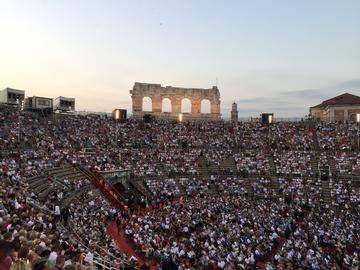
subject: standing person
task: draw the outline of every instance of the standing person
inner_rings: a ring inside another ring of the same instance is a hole
[[[70,213],[69,214],[69,209],[66,207],[64,208],[61,210],[60,210],[63,223],[64,223],[65,227],[67,227],[67,224]]]
[[[4,240],[0,240],[0,270],[9,270],[12,263],[12,260],[10,254],[12,252],[13,248],[10,242]]]
[[[54,214],[55,212],[55,223],[59,221],[60,221],[61,213],[60,208],[57,204],[55,207]]]
[[[65,262],[65,256],[61,255],[59,257],[58,255],[56,259],[55,270],[62,270],[64,266]]]
[[[121,222],[121,221],[120,217],[118,217],[116,218],[116,222],[118,233],[119,234],[120,234]]]

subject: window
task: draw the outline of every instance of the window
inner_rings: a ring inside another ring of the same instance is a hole
[[[191,113],[191,103],[190,99],[186,98],[183,98],[181,102],[181,112],[184,113]]]
[[[45,106],[49,107],[50,105],[50,101],[48,100],[43,99],[39,99],[38,101],[37,99],[37,104],[40,106]]]

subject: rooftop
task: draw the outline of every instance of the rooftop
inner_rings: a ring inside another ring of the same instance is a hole
[[[359,105],[360,103],[360,97],[352,94],[346,93],[343,94],[330,99],[326,100],[319,104],[313,107],[314,108],[326,107],[332,105]]]

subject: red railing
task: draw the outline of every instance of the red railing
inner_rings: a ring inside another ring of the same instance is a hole
[[[106,182],[102,175],[95,170],[89,170],[82,167],[78,168],[83,172],[96,188],[100,190],[105,197],[106,198],[117,208],[123,210],[126,206],[126,202],[125,198],[108,184]]]

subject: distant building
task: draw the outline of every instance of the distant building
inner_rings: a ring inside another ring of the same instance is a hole
[[[238,116],[237,103],[234,102],[232,105],[231,116],[231,122],[234,123],[238,123]]]
[[[54,110],[57,110],[65,112],[75,111],[75,98],[71,98],[59,96],[59,97],[56,98],[54,104]]]
[[[27,97],[25,101],[25,105],[26,109],[37,110],[42,110],[46,109],[51,110],[53,109],[53,100],[52,98],[40,97],[34,96],[32,97]]]
[[[310,107],[310,115],[313,119],[321,121],[331,122],[336,121],[356,121],[356,114],[360,112],[360,97],[358,96],[347,93],[343,94],[335,97],[324,101],[322,103],[312,107]]]
[[[1,91],[0,92],[0,103],[3,103],[11,105],[21,105],[25,98],[25,91],[23,90],[14,89],[10,88],[6,88]]]

